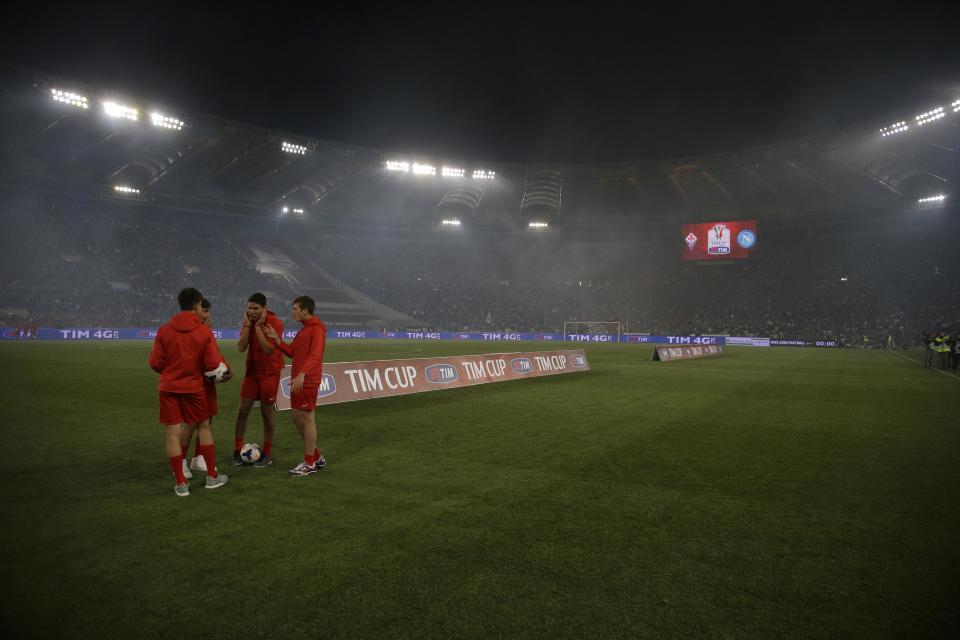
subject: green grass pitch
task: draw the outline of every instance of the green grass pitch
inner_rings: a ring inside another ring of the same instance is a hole
[[[897,354],[864,350],[732,349],[717,359],[651,363],[649,346],[587,346],[592,372],[330,406],[317,411],[320,441],[330,467],[313,477],[288,479],[285,470],[299,460],[298,440],[288,413],[279,414],[274,466],[266,469],[228,467],[239,380],[220,386],[220,414],[214,426],[221,469],[232,477],[226,488],[206,492],[195,478],[190,498],[176,499],[156,415],[156,377],[146,365],[150,343],[0,343],[0,387],[3,391],[2,624],[8,637],[239,638],[806,638],[957,637],[960,608],[960,379],[929,370]],[[544,344],[335,342],[327,347],[330,362],[546,348]],[[247,440],[260,441],[259,416],[252,414]],[[242,357],[224,343],[226,356],[242,370]]]

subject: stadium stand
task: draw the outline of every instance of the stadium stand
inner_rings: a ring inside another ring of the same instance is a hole
[[[960,131],[955,114],[934,126],[883,139],[874,125],[773,145],[699,157],[585,166],[497,165],[495,180],[473,180],[469,162],[464,177],[420,176],[388,170],[389,156],[379,151],[263,130],[199,114],[179,114],[186,124],[177,131],[106,119],[50,99],[52,87],[78,85],[22,71],[4,74],[0,194],[3,264],[1,321],[10,325],[29,317],[44,326],[155,326],[168,316],[175,290],[196,285],[213,302],[217,319],[231,324],[251,291],[264,291],[278,311],[301,292],[317,299],[318,313],[332,326],[461,330],[560,331],[563,320],[619,320],[627,331],[676,334],[712,333],[810,339],[891,335],[900,344],[914,342],[924,329],[958,331],[960,254],[955,248],[960,216],[954,202],[917,203],[928,194],[947,193],[960,176]],[[711,267],[679,260],[681,222],[758,219],[760,242],[750,259]],[[303,141],[303,153],[286,153],[282,143],[289,139]],[[540,233],[525,227],[530,220],[547,220],[552,228]],[[456,215],[463,228],[440,228],[438,221]]]

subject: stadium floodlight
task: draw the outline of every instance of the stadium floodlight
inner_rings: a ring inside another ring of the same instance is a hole
[[[481,169],[475,169],[472,174],[473,179],[484,180],[493,180],[495,177],[495,171],[489,171]]]
[[[127,119],[133,121],[139,121],[139,113],[137,109],[111,101],[104,101],[103,104],[104,111],[108,117]]]
[[[436,175],[436,169],[434,166],[425,164],[414,163],[412,166],[412,173],[415,175]]]
[[[442,177],[450,177],[457,178],[465,176],[465,170],[461,168],[453,168],[444,166],[442,169]]]
[[[915,117],[917,125],[920,126],[944,117],[945,115],[943,107],[937,107],[937,108],[919,115]]]
[[[844,276],[843,275],[840,279],[841,282],[846,282],[848,281],[848,277]]]
[[[454,227],[461,226],[461,221],[458,219],[445,219],[441,220],[441,225]]]
[[[287,153],[302,155],[305,155],[307,151],[307,147],[302,145],[295,144],[284,141],[281,146],[282,150]]]
[[[539,221],[532,221],[528,223],[528,228],[535,229],[544,229],[549,227],[549,224],[547,222]]]
[[[184,124],[182,120],[161,114],[162,113],[154,112],[150,115],[152,124],[157,127],[175,130],[181,130]]]
[[[939,195],[930,196],[918,199],[918,203],[922,204],[926,203],[937,202],[941,202],[945,201],[947,196],[943,194],[937,194]]]
[[[139,189],[138,189],[124,185],[117,185],[112,189],[118,193],[133,195],[139,195],[140,193]]]
[[[64,91],[54,88],[50,89],[53,100],[85,109],[89,109],[89,100],[84,96],[74,92]]]
[[[905,131],[909,130],[909,127],[904,120],[885,127],[881,128],[880,132],[884,137]]]
[[[386,162],[386,168],[388,171],[401,172],[405,172],[405,173],[410,171],[410,166],[408,162],[391,160]]]
[[[951,103],[951,107],[953,108],[953,112],[960,112],[960,99],[957,99]]]
[[[301,216],[304,215],[304,209],[300,208],[294,208],[293,210],[293,214],[294,213]]]

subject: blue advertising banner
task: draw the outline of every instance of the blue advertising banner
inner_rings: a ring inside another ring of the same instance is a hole
[[[657,344],[680,345],[726,345],[726,336],[714,336],[710,335],[700,336],[664,336],[642,335],[628,335],[623,337],[622,342],[634,344]]]
[[[839,346],[837,341],[831,340],[815,340],[817,341],[798,339],[770,339],[770,346],[775,347],[809,347],[834,348]]]
[[[751,337],[729,336],[726,339],[726,346],[740,346],[763,347],[767,347],[771,346],[771,342],[769,338],[759,337]]]
[[[605,334],[561,334],[494,332],[426,332],[357,330],[328,327],[328,339],[379,339],[485,341],[537,341],[593,343],[617,343],[617,336]],[[36,339],[74,341],[153,340],[156,336],[157,328],[69,328],[61,329],[39,328]],[[619,339],[622,344],[710,345],[724,345],[726,338],[722,336],[676,336],[624,335]],[[28,332],[9,328],[3,330],[0,339],[35,339]],[[239,329],[213,329],[215,337],[222,340],[239,340]],[[290,339],[296,336],[297,330],[286,330],[283,338]]]

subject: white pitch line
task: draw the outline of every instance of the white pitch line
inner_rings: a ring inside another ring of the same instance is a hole
[[[947,372],[935,367],[930,367],[935,371],[944,375],[960,380],[960,376]],[[911,362],[923,365],[923,362],[903,355],[895,352],[891,352],[895,355]]]

